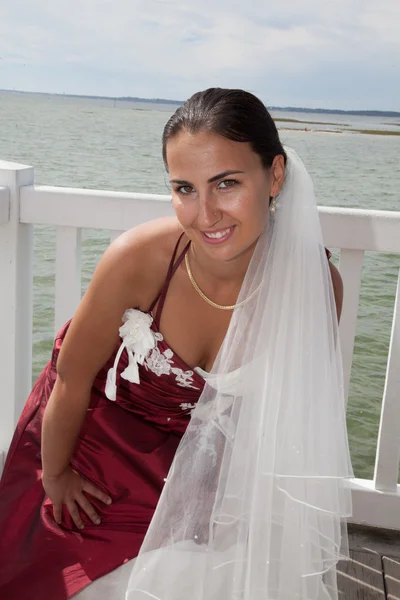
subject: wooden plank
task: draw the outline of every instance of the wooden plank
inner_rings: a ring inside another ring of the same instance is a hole
[[[387,598],[389,600],[400,600],[400,561],[387,557],[383,557],[382,561],[383,565],[384,573],[384,579],[386,588]]]
[[[400,531],[379,528],[362,525],[349,524],[348,528],[349,546],[350,550],[366,552],[367,551],[384,556],[388,556],[400,559]]]
[[[344,298],[343,307],[340,324],[340,336],[344,375],[344,387],[346,402],[348,397],[353,355],[359,304],[360,291],[362,271],[364,255],[364,251],[360,250],[345,250],[340,251],[339,270],[343,279],[344,291]]]
[[[366,552],[350,551],[350,559],[346,561],[341,561],[338,565],[337,575],[339,596],[339,600],[385,600],[385,592],[381,557],[377,554],[370,552]]]
[[[399,273],[390,345],[387,366],[386,379],[382,407],[377,449],[374,479],[375,486],[379,491],[396,492],[399,473],[400,449],[400,405],[399,401],[400,395],[400,275]]]

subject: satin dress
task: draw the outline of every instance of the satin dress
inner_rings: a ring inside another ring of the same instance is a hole
[[[205,382],[199,371],[193,370],[167,345],[158,329],[161,313],[171,278],[182,261],[188,245],[176,261],[177,243],[162,291],[147,313],[132,309],[125,312],[119,345],[93,381],[89,408],[71,462],[72,467],[86,479],[111,496],[113,501],[110,507],[89,496],[101,517],[101,525],[95,525],[83,514],[85,528],[78,531],[65,508],[61,527],[55,523],[51,504],[42,487],[41,430],[44,411],[56,379],[56,363],[69,323],[65,325],[56,338],[51,359],[37,380],[21,416],[9,451],[0,485],[0,600],[66,600],[97,579],[126,563],[137,555],[151,520],[177,448]],[[153,315],[152,309],[158,300],[157,313]]]
[[[91,391],[90,404],[71,461],[72,468],[112,498],[113,502],[108,506],[89,496],[101,518],[101,525],[94,525],[82,511],[85,528],[78,531],[64,506],[62,525],[57,525],[53,518],[52,504],[45,494],[41,481],[41,430],[44,411],[55,382],[57,359],[69,325],[65,325],[56,337],[51,359],[39,377],[29,397],[16,428],[0,483],[0,600],[66,600],[76,594],[84,600],[123,600],[130,567],[127,563],[137,556],[155,509],[177,448],[205,384],[207,373],[200,368],[192,369],[168,346],[159,330],[160,318],[170,282],[188,249],[189,243],[176,260],[179,239],[172,257],[164,285],[147,313],[132,308],[125,313],[119,343],[113,354],[96,376]],[[116,583],[120,578],[120,592],[115,596]]]

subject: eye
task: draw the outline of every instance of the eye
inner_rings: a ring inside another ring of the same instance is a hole
[[[175,191],[180,194],[184,195],[188,195],[189,194],[193,191],[193,187],[189,185],[184,185],[177,187]]]
[[[238,181],[233,179],[228,179],[221,181],[218,186],[221,189],[225,189],[233,187],[237,184],[238,184]]]

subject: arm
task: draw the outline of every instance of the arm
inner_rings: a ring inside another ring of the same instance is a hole
[[[134,283],[132,276],[126,272],[126,248],[121,244],[109,248],[101,260],[86,293],[75,314],[62,346],[57,364],[57,379],[44,415],[42,449],[44,476],[54,477],[58,475],[67,467],[89,403],[91,387],[95,376],[111,354],[117,343],[122,314],[129,304],[127,278]]]
[[[62,346],[57,364],[57,378],[44,415],[42,434],[43,485],[52,502],[56,521],[61,522],[62,505],[66,504],[76,525],[82,528],[83,522],[79,514],[77,503],[95,523],[100,519],[82,492],[88,492],[104,502],[111,501],[106,495],[71,470],[69,463],[89,404],[91,389],[95,376],[111,355],[117,344],[122,315],[127,308],[140,305],[143,294],[148,283],[144,276],[152,256],[150,246],[154,253],[154,226],[145,225],[123,235],[106,251],[96,270],[91,283],[72,321]]]

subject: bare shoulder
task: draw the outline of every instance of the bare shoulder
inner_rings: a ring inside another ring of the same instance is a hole
[[[336,305],[338,320],[340,320],[342,310],[344,290],[343,287],[343,281],[339,271],[329,260],[329,264],[332,282],[334,293]]]
[[[158,290],[160,284],[164,279],[173,251],[182,231],[180,224],[174,216],[170,218],[163,218],[151,221],[129,230],[117,238],[110,246],[102,260],[105,269],[111,269],[126,281],[128,285],[133,284],[132,291],[132,303],[144,309],[154,290]]]
[[[182,229],[175,218],[156,220],[134,228],[121,235],[107,250],[99,262],[89,286],[73,318],[62,346],[57,365],[59,377],[75,386],[90,385],[93,378],[111,354],[117,343],[122,316],[126,309],[131,308],[148,309],[152,301],[156,296],[164,280],[173,251]]]

